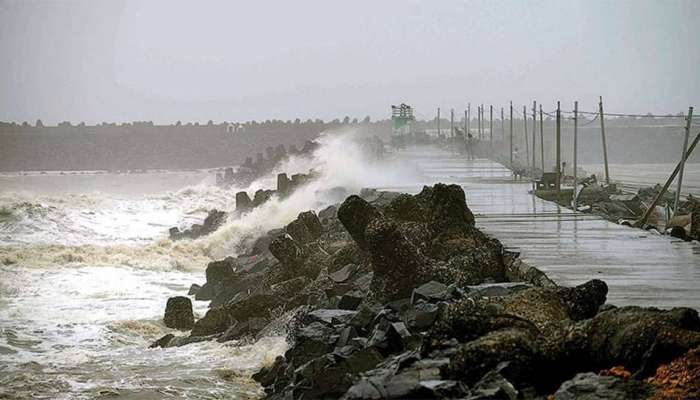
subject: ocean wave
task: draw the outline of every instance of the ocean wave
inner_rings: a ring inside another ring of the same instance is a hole
[[[36,244],[6,245],[0,246],[0,265],[19,265],[27,267],[83,266],[124,266],[162,270],[171,270],[194,271],[201,270],[214,258],[207,253],[207,248],[194,242],[173,242],[167,239],[163,239],[147,245],[78,245],[74,246],[68,245]]]
[[[271,172],[243,188],[237,187],[223,188],[203,183],[164,193],[133,198],[125,198],[96,193],[77,195],[34,197],[16,194],[0,194],[0,207],[5,210],[0,216],[4,222],[0,222],[0,264],[8,265],[49,266],[55,265],[128,266],[158,269],[200,270],[211,260],[244,253],[253,241],[270,230],[284,226],[303,211],[320,209],[343,200],[344,196],[327,189],[343,186],[346,193],[358,192],[361,188],[414,180],[416,168],[394,161],[379,161],[366,158],[362,149],[350,134],[322,135],[320,145],[310,157],[291,157],[281,163]],[[166,238],[168,227],[185,228],[202,220],[210,209],[235,210],[235,193],[243,189],[250,194],[261,188],[275,188],[277,172],[293,174],[314,169],[319,176],[283,199],[275,196],[264,204],[241,216],[232,217],[214,233],[198,239],[173,242]]]

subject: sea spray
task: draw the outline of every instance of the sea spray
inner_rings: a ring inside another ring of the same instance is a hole
[[[390,185],[406,182],[415,182],[417,175],[413,167],[398,160],[377,160],[367,156],[351,130],[323,134],[318,140],[320,145],[311,156],[293,156],[282,162],[271,173],[256,180],[247,187],[223,188],[204,183],[161,194],[153,194],[134,199],[102,194],[31,197],[17,194],[3,194],[0,201],[6,215],[0,223],[0,265],[20,265],[32,267],[59,266],[125,266],[162,270],[199,270],[212,260],[243,253],[255,239],[269,230],[283,226],[295,218],[299,212],[312,209],[317,211],[343,200],[343,196],[329,189],[342,186],[347,194],[357,192],[363,187]],[[228,211],[235,209],[235,192],[244,190],[251,194],[256,190],[275,188],[277,172],[304,173],[314,169],[318,176],[283,199],[275,195],[267,202],[243,215],[231,218],[213,234],[194,240],[171,241],[164,236],[170,226],[184,227],[201,220],[209,209],[215,208]]]

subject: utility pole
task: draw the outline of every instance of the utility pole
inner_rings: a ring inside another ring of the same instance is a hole
[[[527,113],[526,106],[523,106],[523,119],[524,129],[525,143],[526,161],[526,165],[525,163],[526,169],[530,164],[529,143],[527,128]]]
[[[533,116],[532,135],[532,163],[533,185],[533,189],[535,188],[534,181],[536,177],[535,173],[536,163],[536,120],[537,122],[536,113],[536,101],[533,101],[532,118]]]
[[[510,101],[510,120],[509,118],[510,124],[510,141],[509,139],[510,145],[510,167],[512,170],[513,164],[513,110],[512,101]]]
[[[470,123],[471,113],[470,107],[471,109],[470,103],[468,103],[467,112],[467,134],[470,130]]]
[[[454,143],[454,136],[455,138],[454,131],[454,109],[450,109],[450,141],[451,139]]]
[[[438,106],[437,113],[437,126],[438,136],[439,138],[441,134],[440,123],[440,109]]]
[[[605,130],[604,119],[604,115],[602,97],[601,95],[599,98],[599,114],[601,130],[603,151],[604,161],[604,166],[605,180],[606,184],[610,184],[607,151]]]
[[[687,150],[688,141],[692,122],[693,110],[693,106],[689,107],[688,114],[686,120],[685,135],[682,155],[678,179],[677,189],[674,206],[674,215],[676,215],[679,207],[682,184],[684,172],[684,168],[685,160],[682,160]]]
[[[464,132],[464,136],[466,139],[467,131],[467,127],[468,113],[466,109],[465,108],[464,115],[464,126],[463,124]]]
[[[482,141],[485,139],[484,130],[484,108],[483,104],[481,104],[480,109],[480,116],[481,114],[480,122],[480,137]]]
[[[505,124],[504,113],[504,109],[505,108],[501,107],[501,121],[502,141],[505,142]]]
[[[490,143],[490,151],[492,154],[493,150],[493,107],[494,106],[490,105],[489,123]]]
[[[578,101],[574,101],[574,130],[573,145],[574,149],[573,160],[573,176],[574,180],[573,193],[573,208],[575,213],[577,210],[577,139],[578,117]]]
[[[477,124],[478,122],[477,129],[478,137],[481,142],[482,138],[482,109],[480,105],[478,106],[477,107]]]
[[[543,123],[543,113],[542,106],[540,103],[539,107],[540,127],[540,133],[541,155],[541,167],[544,174],[545,171],[545,159],[544,144]]]
[[[658,202],[663,196],[680,170],[682,164],[689,158],[693,151],[696,146],[700,140],[700,133],[698,133],[685,154],[684,154],[674,170],[667,180],[665,184],[656,196],[645,212],[641,219],[633,224],[637,227],[643,227],[646,222],[658,203]]]
[[[561,173],[562,175],[561,166],[561,136],[560,132],[561,126],[561,120],[560,103],[558,100],[557,104],[556,117],[555,133],[556,139],[556,165],[555,169],[556,175],[556,189],[557,195],[560,191],[561,187]]]

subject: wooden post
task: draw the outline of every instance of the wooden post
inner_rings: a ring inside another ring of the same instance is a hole
[[[512,100],[510,103],[510,120],[509,118],[510,124],[510,133],[509,131],[510,137],[510,141],[509,139],[510,145],[510,167],[512,170],[513,162],[513,111]]]
[[[684,166],[685,162],[682,160],[678,177],[677,189],[675,198],[674,209],[674,215],[676,215],[679,207],[682,184],[684,172]],[[685,134],[682,152],[682,156],[686,153],[691,126],[692,125],[693,107],[689,107],[687,118],[686,121]]]
[[[558,100],[557,104],[556,117],[555,131],[556,153],[556,164],[555,168],[556,176],[556,192],[559,193],[561,186],[561,177],[562,173],[561,168],[561,134],[560,136],[561,122],[560,103]]]
[[[645,212],[641,219],[634,224],[638,227],[642,227],[646,222],[658,203],[665,193],[678,173],[681,167],[689,157],[700,140],[700,131],[698,133],[687,151],[683,156],[661,190],[654,199],[649,207]]]
[[[478,136],[480,141],[483,140],[483,133],[482,129],[483,119],[483,112],[482,105],[478,106]]]
[[[464,115],[464,127],[463,125],[464,131],[464,137],[466,141],[467,133],[468,113],[466,109],[465,108]]]
[[[545,159],[544,144],[543,123],[543,115],[542,106],[540,103],[539,107],[540,131],[541,156],[541,167],[544,174],[545,171]]]
[[[574,130],[573,145],[574,149],[573,160],[573,176],[574,180],[573,199],[573,208],[576,213],[577,209],[577,138],[578,116],[578,101],[574,101]]]
[[[438,136],[439,138],[441,134],[440,125],[440,109],[438,106],[437,113],[437,128]]]
[[[523,106],[523,119],[524,129],[525,143],[526,163],[525,165],[526,167],[530,165],[529,143],[527,128],[527,113],[526,106]]]
[[[481,106],[476,106],[476,127],[477,135],[479,136],[479,140],[481,140],[482,139],[481,134]]]
[[[490,143],[490,151],[492,154],[493,150],[493,107],[491,104],[490,106],[489,123]]]
[[[599,114],[601,130],[602,141],[604,162],[604,166],[605,180],[606,184],[610,184],[607,153],[606,138],[605,132],[604,117],[603,104],[602,99],[602,95],[599,98]]]
[[[537,121],[536,114],[536,101],[533,101],[533,112],[532,117],[533,115],[532,136],[532,168],[533,182],[536,177],[535,173],[536,163],[536,119]],[[533,183],[533,191],[535,187]]]
[[[501,120],[502,142],[505,142],[505,124],[504,113],[504,109],[505,108],[501,107]]]
[[[468,104],[467,111],[467,133],[469,133],[470,129],[470,123],[471,113],[470,115],[471,109],[470,111],[471,106],[469,102]]]
[[[454,142],[455,135],[454,134],[454,109],[450,109],[450,140]]]

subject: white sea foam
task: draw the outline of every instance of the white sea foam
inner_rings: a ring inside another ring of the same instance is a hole
[[[126,197],[97,193],[73,195],[33,196],[14,193],[0,194],[0,264],[35,266],[67,265],[116,266],[124,265],[143,268],[191,270],[204,268],[208,261],[240,253],[247,245],[270,229],[281,227],[295,218],[298,213],[309,209],[318,210],[344,199],[328,189],[342,186],[349,193],[358,192],[361,187],[391,185],[415,178],[415,170],[399,161],[379,161],[368,158],[350,131],[321,136],[320,145],[310,157],[290,157],[275,168],[273,172],[253,182],[246,188],[233,187],[226,189],[203,183],[159,194]],[[235,209],[235,192],[245,190],[251,195],[258,189],[275,188],[277,172],[304,173],[315,170],[318,177],[283,199],[274,196],[269,201],[246,214],[229,220],[213,234],[196,240],[171,241],[167,237],[167,229],[172,226],[185,227],[202,220],[208,210],[215,208],[229,211]]]

